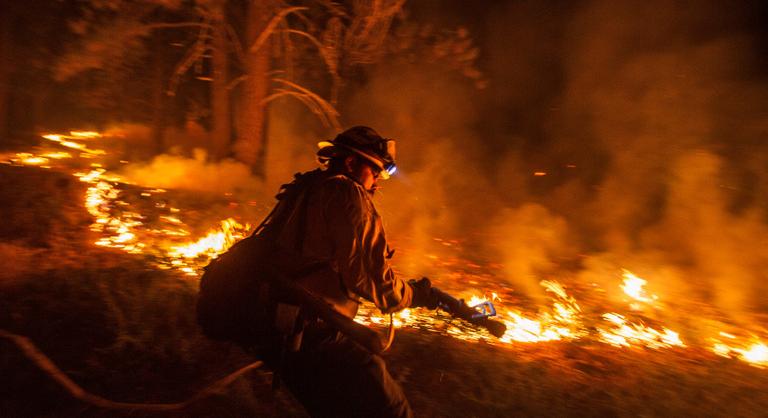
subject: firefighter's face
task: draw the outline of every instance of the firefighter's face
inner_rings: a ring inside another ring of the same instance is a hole
[[[364,187],[367,191],[372,191],[379,177],[379,170],[373,167],[372,164],[367,163],[361,158],[351,156],[346,159],[346,166],[350,177]]]

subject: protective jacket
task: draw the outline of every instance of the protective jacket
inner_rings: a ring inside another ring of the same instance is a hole
[[[386,239],[381,219],[375,208],[371,195],[358,183],[346,176],[321,173],[318,179],[310,182],[290,201],[282,202],[275,216],[283,220],[274,238],[277,254],[272,261],[278,269],[293,277],[308,290],[323,298],[339,312],[351,318],[355,317],[361,297],[371,301],[384,313],[394,312],[410,306],[412,299],[412,289],[405,281],[395,276],[387,260],[391,255]]]

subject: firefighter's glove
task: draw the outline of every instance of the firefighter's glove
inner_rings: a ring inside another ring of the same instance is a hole
[[[425,307],[429,309],[437,309],[438,305],[438,299],[437,294],[433,291],[430,280],[425,277],[418,280],[413,279],[408,282],[412,289],[412,298],[411,307]]]

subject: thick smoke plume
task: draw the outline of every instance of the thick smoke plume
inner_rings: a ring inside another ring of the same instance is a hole
[[[523,2],[487,7],[489,27],[475,28],[490,84],[484,92],[437,64],[397,59],[374,72],[368,82],[346,101],[345,125],[366,124],[399,141],[400,177],[383,184],[378,203],[392,241],[407,250],[397,255],[395,263],[406,275],[431,274],[439,284],[442,269],[428,256],[450,254],[435,238],[461,240],[469,249],[466,258],[503,264],[504,280],[520,292],[534,298],[540,295],[538,280],[551,277],[599,285],[611,293],[618,290],[623,267],[649,279],[651,289],[663,299],[676,303],[707,304],[736,322],[746,312],[765,311],[768,216],[768,147],[762,139],[768,134],[768,76],[762,67],[761,39],[749,29],[757,26],[749,11],[723,19],[715,2],[694,9],[671,2],[626,2],[594,1],[558,5]],[[298,149],[310,154],[311,144],[319,138],[305,138]]]
[[[623,267],[649,280],[649,290],[670,304],[705,306],[722,319],[739,322],[756,312],[768,313],[764,295],[768,288],[768,136],[768,74],[765,70],[765,34],[759,33],[762,22],[749,7],[735,7],[724,15],[716,2],[700,2],[695,9],[671,1],[615,2],[604,0],[556,3],[527,1],[482,3],[460,2],[442,15],[414,16],[439,25],[461,21],[467,7],[479,8],[484,18],[467,24],[481,52],[480,64],[490,84],[484,90],[440,62],[424,62],[417,54],[395,57],[369,71],[366,78],[351,82],[340,102],[344,126],[367,125],[398,141],[399,174],[377,192],[378,206],[397,254],[393,263],[404,276],[430,275],[438,285],[454,267],[434,261],[456,256],[478,265],[500,265],[498,280],[534,301],[544,296],[538,281],[555,278],[582,290],[596,284],[617,301]],[[202,154],[161,155],[143,166],[129,165],[124,175],[142,184],[218,191],[245,188],[266,202],[296,172],[315,168],[316,143],[336,135],[309,118],[300,105],[280,100],[271,105],[266,179],[254,180],[246,167],[236,163],[208,164]]]

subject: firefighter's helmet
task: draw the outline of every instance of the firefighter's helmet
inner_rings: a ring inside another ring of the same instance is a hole
[[[380,176],[385,179],[394,174],[397,169],[395,162],[395,140],[384,138],[371,128],[364,126],[356,126],[346,130],[339,134],[332,141],[322,141],[318,143],[319,148],[318,157],[322,160],[327,160],[339,155],[339,151],[346,151],[354,153],[364,158],[380,170]]]

